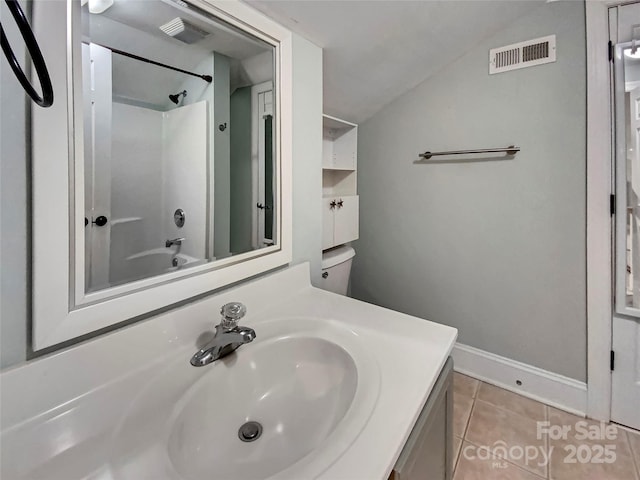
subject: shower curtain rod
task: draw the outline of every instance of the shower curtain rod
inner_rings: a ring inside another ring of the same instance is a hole
[[[212,81],[212,75],[207,75],[199,74],[185,70],[162,63],[124,51],[104,45],[94,43],[94,44],[107,49],[111,51],[116,54],[124,56],[140,61],[161,67],[175,71],[185,74],[197,77],[202,79],[209,83],[213,82]]]

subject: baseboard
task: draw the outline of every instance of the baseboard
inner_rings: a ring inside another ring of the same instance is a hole
[[[523,363],[519,362],[472,347],[458,343],[453,347],[454,370],[458,372],[558,408],[584,417],[587,405],[587,387],[585,383]]]

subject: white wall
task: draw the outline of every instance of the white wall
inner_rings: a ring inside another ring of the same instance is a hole
[[[183,81],[175,92],[187,91],[187,97],[181,97],[179,105],[189,105],[203,100],[207,102],[207,121],[210,126],[214,125],[216,100],[214,87],[218,81],[215,70],[214,59],[215,54],[211,54],[197,65],[193,71],[212,75],[214,80],[211,84],[199,78],[192,76],[184,76]],[[206,220],[206,257],[210,259],[215,257],[214,250],[215,226],[215,216],[214,212],[216,203],[215,194],[215,180],[214,175],[215,159],[216,134],[211,128],[208,135],[208,161],[206,173],[209,180],[207,187],[207,202],[210,214]],[[169,99],[165,105],[167,111],[177,108]],[[224,82],[224,78],[220,81]]]
[[[459,342],[583,381],[586,377],[585,192],[586,87],[584,3],[568,1],[544,4],[478,45],[462,57],[386,107],[359,127],[360,240],[356,244],[352,283],[354,297],[459,328]],[[557,63],[488,76],[488,49],[555,33],[557,35]],[[503,146],[518,144],[523,150],[512,160],[494,158],[488,161],[435,161],[427,165],[413,165],[419,152]]]
[[[162,142],[163,116],[162,112],[124,104],[114,103],[113,110],[111,173],[111,216],[110,267],[110,282],[117,282],[135,276],[134,272],[130,272],[130,264],[126,261],[126,257],[147,250],[163,247],[162,202]],[[139,218],[139,220],[123,221],[123,219]]]
[[[311,265],[311,280],[314,285],[320,285],[322,246],[322,50],[302,37],[293,35],[293,176],[293,264],[310,261]]]
[[[185,239],[180,252],[198,259],[204,259],[206,252],[207,204],[208,136],[209,128],[207,120],[207,112],[208,106],[206,101],[201,101],[195,104],[189,105],[163,113],[162,142],[162,237],[159,242],[159,247],[164,246],[166,239],[184,237]],[[174,211],[181,207],[185,212],[185,225],[180,228],[174,224]]]

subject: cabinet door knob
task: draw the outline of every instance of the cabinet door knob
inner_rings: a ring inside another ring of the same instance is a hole
[[[342,208],[343,206],[344,201],[341,198],[337,203],[338,208]]]
[[[337,201],[333,200],[330,203],[330,209],[332,209],[336,208],[337,203],[335,202]]]

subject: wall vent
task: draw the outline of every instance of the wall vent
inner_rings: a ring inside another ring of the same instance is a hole
[[[195,43],[209,35],[210,33],[198,27],[179,17],[176,18],[165,24],[159,27],[164,33],[185,43],[190,44]]]
[[[495,74],[522,68],[554,62],[556,61],[556,35],[548,36],[493,49],[489,51],[489,74]]]

